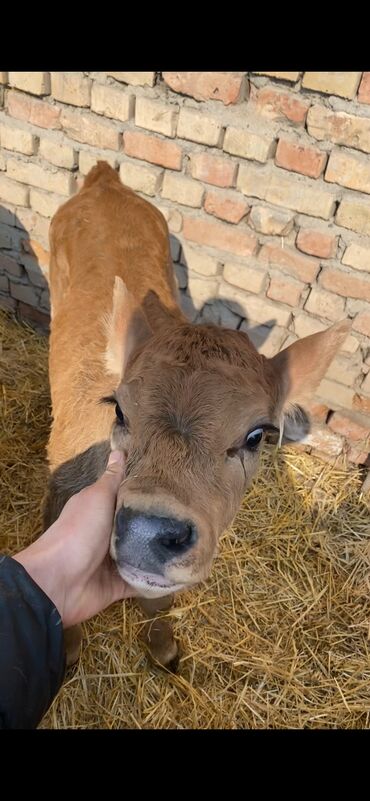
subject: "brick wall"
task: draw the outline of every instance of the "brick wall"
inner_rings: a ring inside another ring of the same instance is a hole
[[[100,73],[0,73],[0,304],[42,324],[48,321],[48,224],[55,210],[79,187],[89,169],[102,157],[119,171],[122,181],[159,206],[171,230],[172,252],[184,310],[192,320],[210,320],[247,331],[261,352],[269,356],[296,339],[320,330],[343,317],[353,318],[353,329],[320,386],[312,409],[316,423],[308,445],[328,459],[345,453],[352,462],[369,465],[370,392],[370,73],[215,73],[125,72]]]

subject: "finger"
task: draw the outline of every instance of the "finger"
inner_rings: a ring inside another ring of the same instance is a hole
[[[107,466],[106,471],[107,472],[117,473],[117,471],[124,469],[125,463],[125,457],[123,452],[119,450],[115,450],[110,453]]]
[[[105,472],[101,477],[97,483],[101,486],[102,485],[108,489],[109,488],[112,493],[116,494],[124,476],[125,464],[125,458],[123,452],[116,450],[111,452]]]

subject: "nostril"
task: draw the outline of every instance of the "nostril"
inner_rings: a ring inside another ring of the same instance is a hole
[[[181,528],[175,528],[174,530],[168,529],[159,535],[157,539],[158,543],[169,552],[176,553],[181,553],[189,548],[195,541],[195,532],[191,524],[181,526]]]
[[[164,564],[182,556],[197,542],[198,534],[196,525],[189,519],[181,520],[169,517],[163,517],[143,513],[128,507],[123,507],[117,512],[115,525],[116,535],[115,547],[117,555],[117,560],[138,567],[146,566],[152,573],[162,569]]]

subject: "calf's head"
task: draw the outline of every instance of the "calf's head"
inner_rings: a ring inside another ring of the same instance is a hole
[[[265,432],[274,427],[279,432],[293,430],[297,440],[300,417],[294,411],[312,395],[348,331],[350,324],[346,320],[325,331],[297,341],[270,360],[259,354],[246,334],[209,325],[194,325],[165,310],[154,293],[150,293],[141,308],[120,279],[116,278],[113,299],[113,310],[108,325],[106,364],[112,376],[113,396],[105,400],[115,404],[116,416],[111,439],[112,447],[123,450],[127,456],[127,475],[119,490],[110,550],[120,573],[144,597],[158,597],[198,582],[208,576],[220,535],[231,522],[257,469],[259,453]]]

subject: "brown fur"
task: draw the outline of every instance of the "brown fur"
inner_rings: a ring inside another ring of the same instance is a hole
[[[198,540],[188,553],[166,565],[163,575],[170,587],[189,585],[208,577],[220,534],[233,518],[258,465],[258,454],[248,452],[242,446],[246,433],[261,422],[279,425],[284,406],[303,401],[316,387],[347,332],[347,322],[295,344],[270,361],[259,355],[245,334],[212,326],[195,326],[188,323],[177,305],[167,226],[163,217],[154,207],[121,184],[115,171],[102,162],[89,173],[82,190],[57,211],[50,228],[51,257],[50,282],[52,313],[50,348],[50,382],[54,417],[48,452],[51,474],[46,521],[50,525],[69,496],[102,474],[110,444],[127,452],[127,476],[118,493],[117,511],[123,506],[143,512],[192,521],[198,527]],[[153,654],[162,665],[173,661],[177,654],[168,624],[163,622],[146,635]],[[114,392],[130,428],[126,430],[116,423],[113,406],[99,404],[99,399]],[[144,600],[146,614],[164,610],[166,600]],[[115,556],[115,531],[111,551]]]

